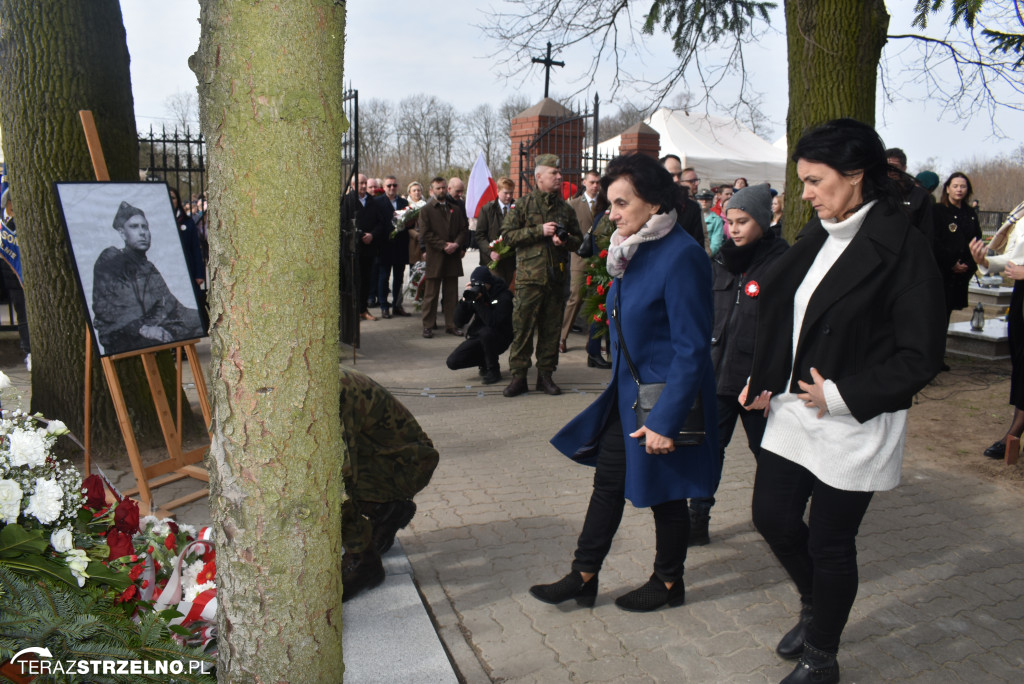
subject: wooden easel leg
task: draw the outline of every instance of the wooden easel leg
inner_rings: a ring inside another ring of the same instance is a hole
[[[140,357],[143,364],[169,455],[176,465],[181,466],[181,439],[175,428],[168,401],[161,380],[155,354],[151,353],[142,353]]]
[[[1006,444],[1004,460],[1007,465],[1013,465],[1017,463],[1020,455],[1021,445],[1020,437],[1008,436],[1006,440]]]
[[[146,515],[152,513],[152,495],[141,458],[138,446],[127,410],[125,400],[113,361],[108,358],[101,358],[101,363],[127,450],[129,458],[138,486],[141,512]]]

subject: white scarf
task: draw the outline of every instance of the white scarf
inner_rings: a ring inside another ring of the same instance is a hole
[[[614,277],[621,277],[641,243],[657,240],[669,233],[676,224],[677,213],[673,210],[665,214],[656,214],[636,233],[625,239],[617,229],[612,235],[607,258],[607,271]]]

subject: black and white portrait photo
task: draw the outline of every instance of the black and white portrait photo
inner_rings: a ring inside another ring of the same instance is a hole
[[[192,279],[188,270],[167,188],[163,183],[141,182],[133,183],[92,182],[88,183],[56,183],[57,191],[67,230],[78,277],[101,356],[143,350],[149,347],[199,338],[204,336]]]

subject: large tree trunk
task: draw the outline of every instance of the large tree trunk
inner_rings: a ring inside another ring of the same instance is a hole
[[[210,239],[213,441],[209,458],[212,515],[218,541],[219,679],[225,682],[340,682],[342,667],[341,567],[342,434],[339,415],[338,270],[341,135],[343,131],[342,81],[345,5],[331,0],[299,0],[278,4],[201,0],[201,46],[190,62],[199,79],[201,122],[209,148]]]
[[[805,129],[835,118],[849,117],[874,125],[878,68],[882,48],[885,44],[889,19],[884,0],[785,0],[785,9],[788,52],[789,108],[787,119],[787,138],[790,155]],[[787,166],[786,186],[788,193],[783,223],[787,239],[791,242],[811,216],[811,208],[798,199],[803,187],[797,176],[794,163]]]
[[[138,181],[138,149],[125,33],[118,0],[55,0],[43,3],[32,0],[3,0],[0,6],[0,120],[18,230],[33,357],[31,410],[62,420],[79,435],[83,426],[84,348],[86,322],[83,299],[72,269],[66,239],[53,185],[55,181],[96,180],[78,113],[82,109],[93,110],[111,179]],[[159,426],[139,360],[118,361],[118,369],[138,440],[143,448],[160,443]],[[124,444],[98,362],[93,369],[93,445],[97,452],[123,452]],[[161,359],[166,388],[174,379],[170,356]]]

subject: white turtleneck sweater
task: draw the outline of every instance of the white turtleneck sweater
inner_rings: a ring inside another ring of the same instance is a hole
[[[849,491],[880,491],[894,488],[899,482],[905,439],[907,410],[884,413],[861,424],[853,417],[833,381],[826,377],[825,390],[828,412],[822,419],[817,418],[818,408],[807,408],[796,394],[788,391],[771,398],[767,425],[762,442],[762,447],[806,468],[826,485]],[[794,296],[794,323],[792,333],[794,360],[799,335],[808,304],[816,288],[860,229],[866,215],[875,202],[870,202],[845,221],[823,220],[822,224],[828,236]]]

